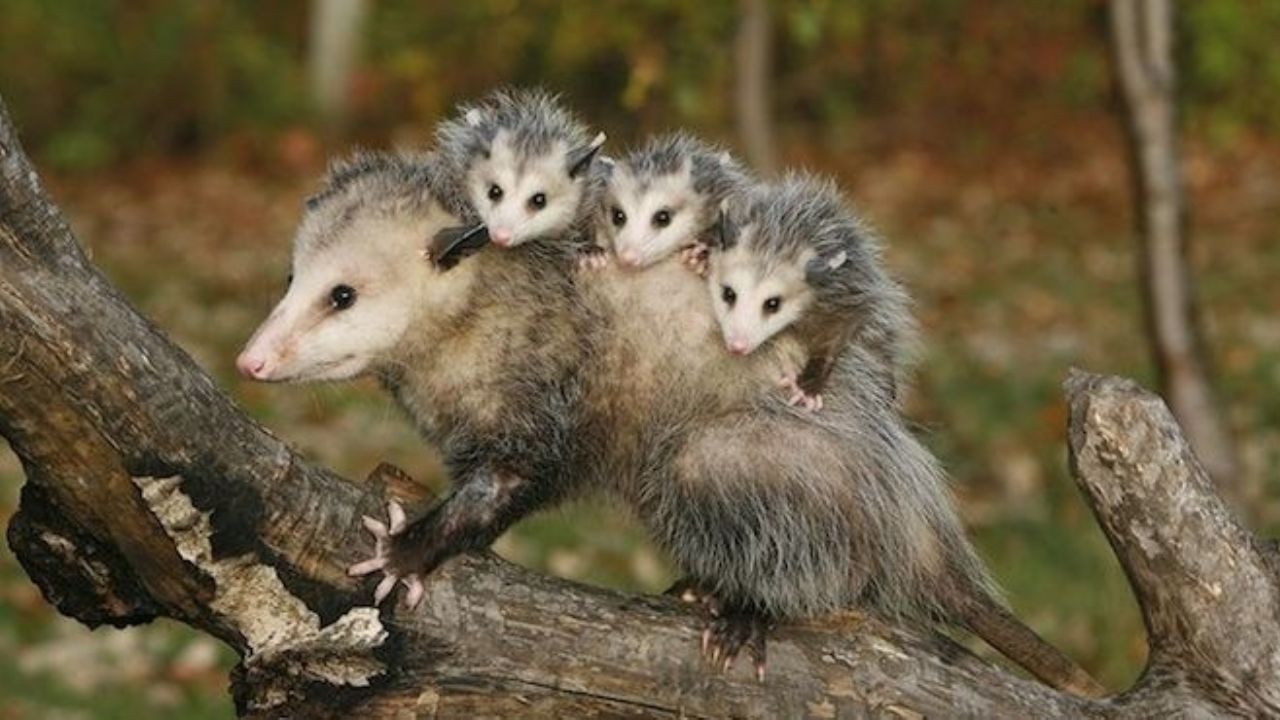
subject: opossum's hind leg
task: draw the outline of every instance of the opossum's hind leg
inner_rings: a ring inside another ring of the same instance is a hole
[[[757,680],[762,682],[765,674],[767,633],[773,626],[772,619],[754,608],[726,604],[711,619],[702,636],[702,652],[712,665],[724,671],[728,670],[741,650],[745,647],[752,660]]]

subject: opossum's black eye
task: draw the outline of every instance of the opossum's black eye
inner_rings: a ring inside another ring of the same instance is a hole
[[[611,213],[611,218],[613,226],[620,228],[626,225],[627,217],[624,211],[617,207],[613,207]]]
[[[330,292],[330,301],[333,308],[339,311],[344,310],[352,306],[356,299],[356,293],[355,289],[347,285],[335,285]]]
[[[286,280],[286,290],[291,287],[294,277],[293,273],[289,273]]]
[[[721,298],[728,306],[732,307],[737,300],[736,292],[730,287],[726,285],[722,287]]]
[[[488,191],[488,198],[493,202],[498,202],[503,196],[503,190],[498,184],[492,184]]]
[[[762,307],[764,314],[769,315],[776,313],[780,308],[782,300],[779,296],[774,296],[769,298],[764,302]]]
[[[539,192],[530,197],[528,203],[530,208],[535,211],[545,208],[547,203],[547,198],[545,193]]]
[[[662,209],[653,214],[652,222],[655,227],[664,228],[670,224],[672,217],[672,212],[666,209]]]

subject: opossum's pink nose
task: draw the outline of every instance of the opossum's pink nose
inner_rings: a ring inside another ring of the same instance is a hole
[[[506,228],[496,228],[489,231],[490,239],[497,245],[505,247],[510,244],[512,237],[512,233],[510,229]]]
[[[742,338],[732,338],[727,341],[727,346],[731,353],[739,355],[745,355],[749,353],[750,349],[748,341]]]
[[[640,261],[640,255],[634,248],[626,248],[619,252],[619,259],[624,265],[633,266],[639,265]]]
[[[237,368],[241,374],[250,379],[261,380],[266,377],[266,369],[267,361],[265,357],[255,355],[247,350],[239,355],[236,362]]]

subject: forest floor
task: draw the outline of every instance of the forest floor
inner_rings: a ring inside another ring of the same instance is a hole
[[[902,151],[883,156],[846,158],[839,169],[852,199],[888,237],[887,263],[915,294],[924,334],[909,415],[951,472],[966,523],[1018,614],[1114,688],[1123,688],[1140,672],[1146,653],[1142,627],[1122,573],[1066,471],[1061,383],[1072,366],[1155,382],[1142,331],[1126,168],[1114,152],[1065,153],[1053,162],[942,165],[927,152]],[[272,172],[238,170],[232,162],[148,162],[96,176],[45,179],[93,258],[138,307],[181,345],[258,419],[310,457],[355,478],[387,459],[435,486],[443,482],[438,464],[387,398],[370,382],[320,388],[248,384],[233,373],[235,353],[284,288],[293,223],[321,168],[315,162]],[[1280,523],[1280,342],[1280,157],[1243,144],[1231,153],[1192,149],[1185,165],[1193,204],[1194,266],[1221,388],[1247,466],[1250,522],[1274,531]],[[49,609],[6,548],[0,548],[0,698],[0,719],[59,717],[228,717],[227,670],[236,659],[216,642],[170,622],[137,629],[88,631]],[[587,501],[523,522],[498,542],[497,551],[516,562],[570,578],[638,591],[659,591],[672,579],[671,569],[622,510]],[[10,452],[0,453],[0,519],[15,510],[22,471]]]

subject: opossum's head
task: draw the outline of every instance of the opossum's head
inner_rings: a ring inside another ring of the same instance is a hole
[[[624,267],[643,268],[662,260],[675,251],[700,239],[714,221],[721,200],[746,181],[745,173],[727,152],[684,133],[657,136],[626,157],[610,174],[599,226],[601,235]]]
[[[753,247],[752,238],[759,228],[747,226],[738,230],[737,240],[713,251],[709,259],[709,281],[714,309],[727,348],[734,354],[747,355],[798,320],[814,300],[814,293],[806,280],[805,269],[809,259],[802,254],[792,257],[767,257]]]
[[[502,129],[495,137],[489,151],[474,160],[467,175],[469,197],[480,218],[488,228],[492,243],[505,247],[512,247],[536,238],[556,235],[569,229],[578,214],[578,208],[584,197],[591,159],[584,152],[594,153],[600,145],[588,148],[572,148],[563,141],[554,142],[542,153],[523,152],[514,133]]]
[[[620,264],[625,267],[642,268],[653,264],[698,239],[706,214],[699,206],[707,200],[694,190],[691,163],[687,160],[671,172],[651,177],[640,177],[630,165],[616,166],[609,177],[607,201],[604,208],[605,218],[601,224],[603,239],[612,249]]]
[[[589,140],[583,125],[551,95],[536,91],[498,91],[475,105],[464,108],[461,117],[442,124],[437,133],[438,141],[462,168],[469,201],[486,226],[492,243],[508,248],[536,238],[561,234],[573,224],[592,178],[592,164],[606,137],[602,133]]]
[[[855,247],[857,227],[832,182],[795,174],[775,184],[758,186],[740,200],[724,203],[715,232],[716,243],[709,258],[709,284],[713,305],[727,348],[735,354],[747,355],[778,333],[795,324],[817,302],[835,292],[856,293],[856,288],[846,288],[851,268],[850,249]]]
[[[450,287],[438,278],[445,274],[422,256],[428,240],[442,229],[458,223],[436,201],[428,188],[427,165],[410,159],[384,155],[361,155],[332,169],[323,190],[308,200],[296,236],[287,292],[250,339],[237,360],[238,370],[249,378],[262,381],[313,381],[351,378],[373,369],[393,354],[419,308],[448,305]]]

